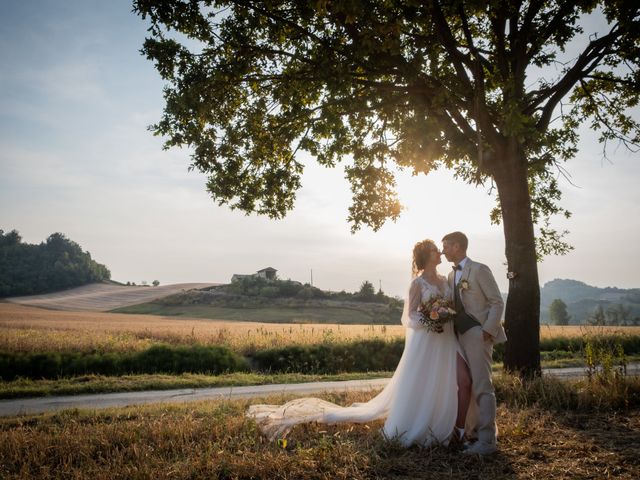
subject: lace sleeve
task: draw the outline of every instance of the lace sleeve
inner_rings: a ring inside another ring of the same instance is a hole
[[[444,294],[444,298],[452,302],[454,301],[454,293],[452,288],[447,277],[443,276],[441,276],[441,278],[444,284],[444,288],[443,290]]]
[[[408,297],[405,302],[402,320],[402,323],[405,327],[414,329],[424,327],[420,321],[421,315],[417,310],[420,305],[422,298],[422,290],[419,282],[416,278],[411,284],[408,295]]]

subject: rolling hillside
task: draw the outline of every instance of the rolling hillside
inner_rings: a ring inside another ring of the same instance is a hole
[[[565,279],[556,279],[545,284],[541,289],[541,321],[546,324],[549,320],[549,306],[554,299],[560,299],[567,304],[568,313],[571,317],[570,324],[583,324],[599,305],[605,312],[610,308],[621,305],[628,310],[631,318],[640,318],[640,289],[624,289],[613,287],[602,288],[591,286],[580,281]]]
[[[7,298],[5,301],[18,304],[58,310],[81,311],[107,311],[123,307],[152,301],[152,300],[188,290],[208,287],[216,285],[212,283],[184,283],[167,285],[155,287],[141,286],[124,286],[106,283],[94,283],[88,285],[54,293]]]

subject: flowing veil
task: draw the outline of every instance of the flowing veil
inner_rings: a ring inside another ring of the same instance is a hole
[[[248,408],[247,416],[254,418],[261,430],[269,439],[283,438],[294,425],[310,422],[316,422],[325,424],[348,423],[364,423],[387,417],[390,406],[397,394],[396,387],[398,374],[402,369],[405,356],[403,355],[392,377],[383,390],[368,402],[358,403],[345,407],[317,398],[308,397],[293,400],[282,405],[252,405]],[[408,294],[405,299],[402,317],[402,324],[406,327],[410,324]],[[412,332],[412,328],[406,328],[405,335],[405,347]]]
[[[360,424],[387,417],[382,433],[388,438],[398,438],[405,446],[414,443],[426,444],[435,440],[446,444],[454,426],[457,407],[457,385],[455,375],[455,335],[430,334],[420,327],[420,323],[410,310],[409,294],[406,295],[401,322],[405,329],[405,348],[394,374],[384,389],[369,401],[345,407],[317,398],[300,398],[281,405],[251,405],[247,412],[247,416],[255,419],[261,431],[270,439],[283,438],[295,424],[311,422],[333,424],[347,422]]]

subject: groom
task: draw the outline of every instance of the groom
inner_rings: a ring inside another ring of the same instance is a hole
[[[492,273],[486,265],[472,261],[466,254],[469,239],[461,232],[454,232],[444,236],[442,252],[447,260],[454,263],[453,272],[449,273],[448,281],[454,292],[455,307],[457,314],[454,320],[454,327],[460,344],[466,356],[472,379],[472,393],[478,407],[478,418],[476,424],[478,440],[463,450],[465,454],[489,455],[497,450],[496,433],[496,401],[491,376],[492,353],[494,344],[506,341],[506,335],[501,323],[501,317],[504,305],[500,292]]]

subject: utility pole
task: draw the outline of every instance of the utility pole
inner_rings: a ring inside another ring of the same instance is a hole
[[[310,285],[313,286],[313,271],[311,268],[310,273]]]

